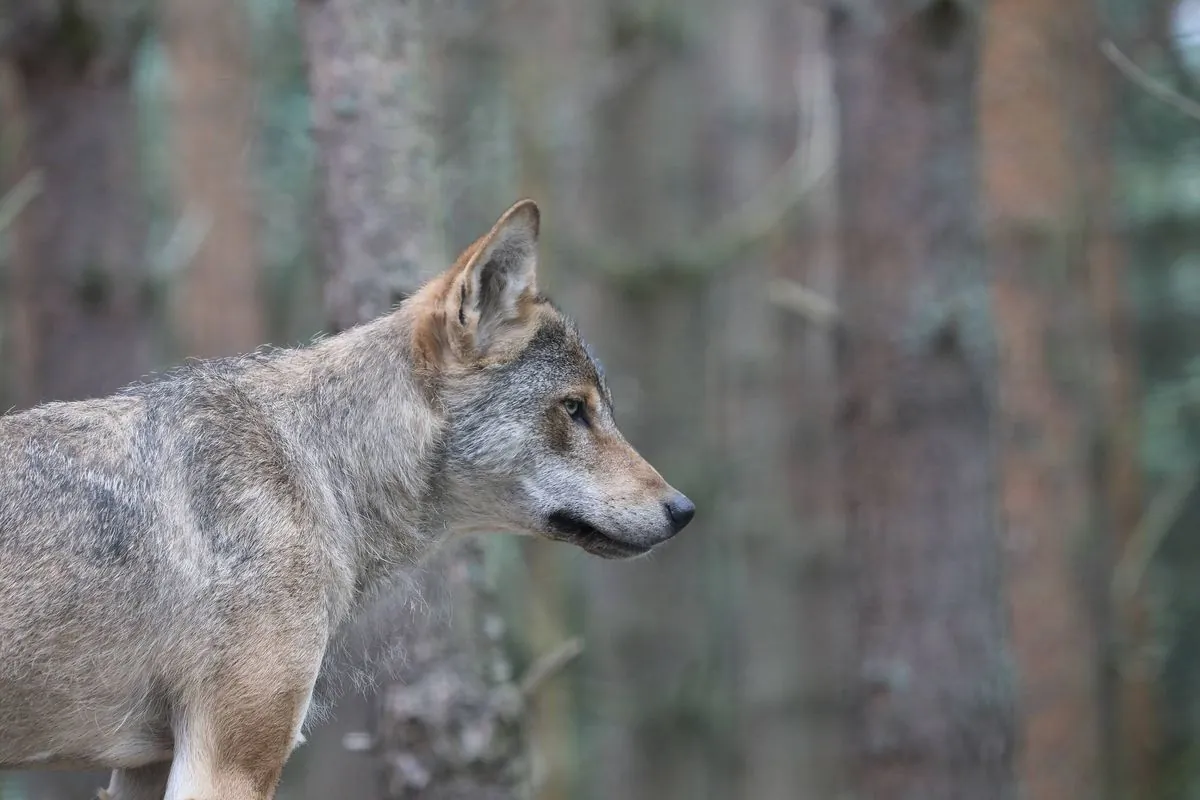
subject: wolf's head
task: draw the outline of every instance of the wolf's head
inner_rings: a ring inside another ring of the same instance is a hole
[[[676,490],[625,440],[614,421],[612,401],[601,367],[572,322],[537,291],[536,279],[539,212],[533,201],[522,201],[507,211],[489,233],[469,247],[454,265],[407,302],[413,313],[415,354],[448,417],[445,475],[455,508],[450,512],[472,528],[503,528],[574,543],[595,554],[613,559],[643,554],[680,531],[694,516],[693,502]]]

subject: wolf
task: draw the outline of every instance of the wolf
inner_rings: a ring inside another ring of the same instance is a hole
[[[537,289],[538,206],[526,199],[512,207],[449,268],[380,318],[304,346],[191,364],[101,399],[46,405],[0,418],[0,768],[111,769],[110,800],[260,800],[273,797],[283,765],[297,743],[332,639],[362,611],[365,600],[389,575],[419,563],[453,536],[503,530],[572,543],[601,558],[638,557],[680,532],[694,516],[695,506],[638,454],[618,430],[603,370],[572,321]]]

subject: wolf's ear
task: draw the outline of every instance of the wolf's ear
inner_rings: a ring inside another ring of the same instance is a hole
[[[457,338],[479,355],[485,354],[497,337],[521,321],[526,314],[529,303],[537,296],[536,275],[540,212],[533,200],[522,200],[505,212],[487,235],[475,242],[459,259],[446,298],[446,321],[457,334]]]

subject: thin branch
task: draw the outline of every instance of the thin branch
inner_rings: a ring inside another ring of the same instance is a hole
[[[1162,102],[1169,104],[1188,117],[1200,121],[1200,103],[1184,96],[1170,87],[1155,79],[1130,59],[1110,40],[1105,40],[1100,46],[1101,51],[1125,76]]]
[[[529,668],[521,679],[519,688],[522,696],[527,699],[535,695],[544,683],[563,669],[583,652],[583,640],[576,637],[564,641],[552,650],[538,658]]]
[[[820,44],[821,19],[814,11],[812,22],[804,27],[806,41],[801,46],[802,57],[795,74],[799,125],[795,150],[787,161],[759,192],[735,211],[706,228],[706,233],[678,244],[647,253],[602,245],[579,245],[568,248],[576,251],[580,260],[599,272],[617,278],[637,278],[657,268],[688,274],[705,274],[731,264],[738,255],[763,239],[780,225],[795,206],[812,192],[831,170],[836,158],[837,126],[830,59]]]
[[[833,302],[824,296],[791,279],[777,279],[771,283],[769,300],[772,304],[796,314],[817,325],[827,325],[838,318],[840,312]]]
[[[1112,585],[1113,596],[1119,601],[1127,600],[1135,594],[1153,558],[1181,515],[1188,499],[1200,483],[1200,470],[1193,466],[1179,474],[1154,498],[1132,534],[1114,569]]]
[[[5,195],[0,200],[0,233],[8,229],[16,220],[22,212],[42,190],[43,182],[40,173],[32,172],[25,176]]]
[[[805,45],[805,62],[796,71],[797,99],[801,122],[796,149],[776,177],[765,185],[761,192],[732,214],[712,226],[710,234],[691,243],[691,247],[683,250],[681,261],[695,264],[702,269],[713,269],[731,260],[737,253],[776,228],[799,201],[811,193],[833,166],[836,143],[836,122],[833,106],[831,70],[827,58],[815,42]],[[815,26],[806,26],[806,30],[818,30]]]
[[[371,753],[376,751],[378,747],[378,741],[371,733],[363,731],[353,731],[343,734],[342,741],[342,746],[345,751],[355,753]]]
[[[179,216],[169,238],[162,248],[153,258],[150,271],[157,280],[168,280],[190,268],[212,229],[212,216],[200,209],[189,209]]]

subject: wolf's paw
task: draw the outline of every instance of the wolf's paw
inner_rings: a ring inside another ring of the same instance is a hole
[[[113,800],[113,798],[106,789],[102,788],[96,790],[96,794],[93,800]]]

